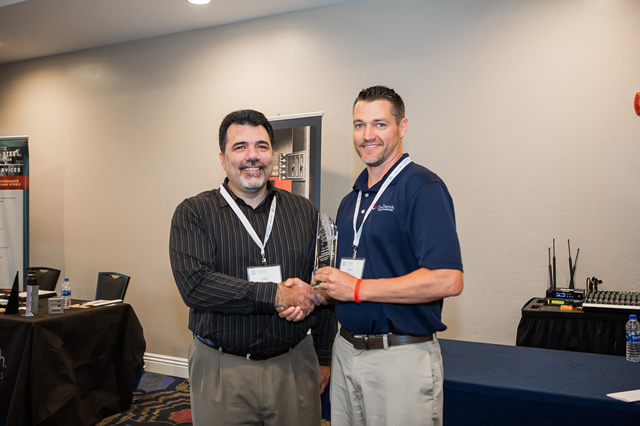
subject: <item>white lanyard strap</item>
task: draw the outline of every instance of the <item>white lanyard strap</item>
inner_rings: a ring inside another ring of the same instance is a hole
[[[262,258],[262,264],[267,265],[265,254],[265,247],[272,231],[276,208],[276,196],[273,197],[271,204],[264,242],[261,242],[256,232],[244,214],[240,209],[235,201],[230,195],[224,186],[222,182],[220,184],[220,192],[231,207],[249,234],[260,249]]]
[[[353,258],[355,259],[357,255],[357,250],[361,236],[363,227],[366,220],[378,200],[395,178],[404,168],[412,162],[411,157],[406,157],[393,171],[386,179],[368,208],[362,221],[359,228],[357,228],[357,220],[361,202],[362,195],[362,191],[359,191],[353,219],[353,228],[354,232],[353,247]]]

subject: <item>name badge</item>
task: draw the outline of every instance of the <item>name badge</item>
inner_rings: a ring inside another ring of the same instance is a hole
[[[281,269],[280,265],[274,265],[270,266],[247,267],[248,279],[251,282],[267,282],[282,283],[282,278]]]
[[[362,278],[365,262],[366,259],[362,258],[358,258],[354,259],[345,257],[341,259],[340,266],[340,270],[349,274],[359,279]]]

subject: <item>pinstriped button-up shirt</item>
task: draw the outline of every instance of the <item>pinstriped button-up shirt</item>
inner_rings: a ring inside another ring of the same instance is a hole
[[[207,191],[185,200],[177,207],[172,220],[170,239],[170,259],[174,277],[183,300],[190,307],[189,326],[191,331],[230,352],[240,354],[246,353],[266,355],[281,352],[302,340],[310,329],[321,366],[330,364],[332,342],[336,331],[335,316],[332,307],[320,306],[303,321],[295,323],[279,318],[274,305],[278,283],[254,283],[247,280],[247,267],[262,265],[260,250],[218,189]],[[296,277],[309,283],[314,263],[315,237],[318,211],[311,201],[301,196],[277,189],[268,181],[268,197],[254,210],[230,190],[225,179],[225,186],[263,242],[272,198],[277,196],[277,207],[272,232],[265,248],[265,253],[268,264],[281,266],[283,280]]]

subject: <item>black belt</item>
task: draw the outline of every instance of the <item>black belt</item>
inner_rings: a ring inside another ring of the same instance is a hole
[[[245,358],[248,360],[252,360],[256,361],[267,360],[287,353],[294,349],[297,344],[293,346],[278,352],[266,354],[258,354],[238,353],[229,351],[219,346],[216,346],[211,340],[195,335],[199,340],[206,345],[222,353],[238,356]]]
[[[387,347],[411,344],[433,341],[433,334],[425,336],[421,336],[399,335],[391,333],[387,334],[370,335],[360,334],[353,334],[342,326],[340,330],[340,335],[354,346],[355,349],[362,350],[383,349]]]

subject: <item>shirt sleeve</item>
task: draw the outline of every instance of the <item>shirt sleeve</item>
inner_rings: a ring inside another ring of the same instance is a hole
[[[463,270],[460,246],[456,229],[453,201],[445,185],[439,182],[433,182],[422,185],[413,195],[409,204],[408,226],[410,235],[417,235],[421,237],[411,239],[412,247],[420,267],[431,269],[452,269]]]
[[[228,314],[272,313],[275,309],[276,283],[254,283],[218,272],[215,263],[215,239],[208,234],[202,220],[186,200],[177,207],[171,222],[170,241],[170,261],[176,283],[185,304],[191,308],[202,309]]]
[[[322,305],[315,308],[314,313],[316,320],[311,328],[311,333],[315,350],[318,357],[319,365],[328,367],[331,363],[331,359],[333,342],[337,333],[337,323],[335,315],[335,310],[333,305]]]

